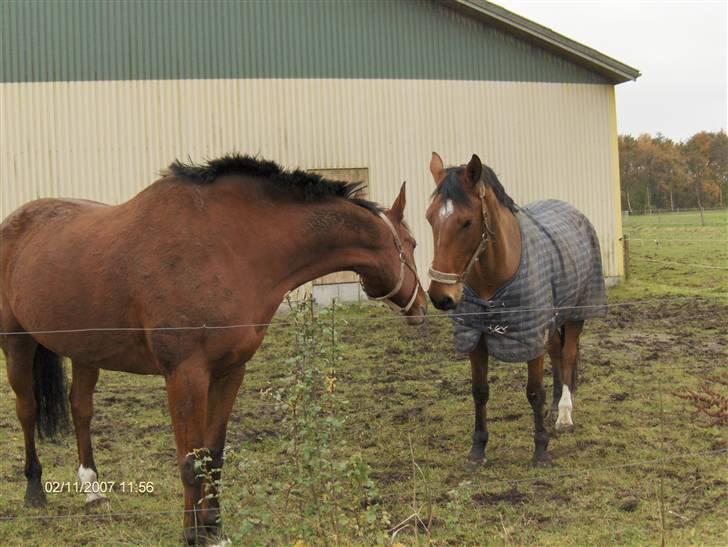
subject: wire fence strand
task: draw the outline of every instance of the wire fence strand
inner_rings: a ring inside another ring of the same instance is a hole
[[[553,480],[566,477],[576,477],[599,471],[609,471],[637,467],[645,465],[652,465],[666,461],[670,461],[700,456],[715,455],[728,452],[728,448],[722,448],[712,450],[683,453],[646,460],[642,460],[602,466],[588,467],[583,467],[570,471],[566,471],[552,475],[544,475],[514,479],[499,479],[494,481],[490,481],[484,484],[490,486],[496,484],[515,484]]]
[[[661,243],[665,242],[676,243],[691,243],[695,242],[708,243],[728,243],[728,239],[716,239],[700,238],[696,239],[688,238],[684,239],[676,238],[678,239],[668,238],[641,238],[629,236],[629,242],[642,242]]]
[[[709,265],[690,263],[686,263],[674,261],[670,261],[653,259],[642,257],[631,257],[632,260],[643,261],[667,265],[677,265],[686,267],[690,268],[713,269],[724,270],[728,270],[728,266],[719,266]]]
[[[151,327],[92,327],[68,329],[49,329],[22,331],[8,331],[0,332],[1,336],[64,334],[99,333],[108,332],[131,332],[188,331],[223,330],[231,329],[292,325],[284,320],[264,322],[243,323],[224,325],[199,325]],[[499,314],[514,314],[547,311],[551,312],[567,310],[602,308],[608,309],[629,306],[646,306],[673,301],[688,300],[701,300],[710,301],[710,298],[695,296],[673,296],[666,298],[660,298],[592,305],[553,307],[542,307],[494,308],[492,310],[483,312],[441,313],[427,316],[427,319],[447,319],[457,317],[488,315],[495,311]],[[378,317],[360,317],[343,319],[344,323],[365,322],[373,322],[391,320],[406,320],[405,315],[390,315]],[[688,264],[677,263],[686,266],[693,266]]]

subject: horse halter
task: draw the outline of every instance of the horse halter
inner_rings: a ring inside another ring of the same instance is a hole
[[[482,230],[480,243],[473,253],[462,273],[458,274],[438,271],[431,266],[429,270],[430,277],[433,281],[444,284],[453,285],[463,282],[472,268],[476,261],[486,249],[491,236],[495,235],[490,226],[489,219],[485,203],[485,185],[481,179],[478,183],[478,193],[481,205],[481,211],[482,215],[481,220]]]
[[[400,266],[399,278],[394,288],[385,295],[380,297],[372,297],[367,292],[362,279],[360,279],[360,283],[364,292],[370,300],[377,301],[384,301],[391,309],[400,313],[405,314],[410,310],[414,303],[421,284],[415,268],[407,262],[402,243],[396,229],[392,223],[384,213],[378,211],[378,216],[383,220],[393,235],[396,248],[399,256]],[[406,306],[401,307],[391,300],[391,297],[395,296],[401,289],[404,281],[405,265],[412,271],[416,282],[411,296]]]

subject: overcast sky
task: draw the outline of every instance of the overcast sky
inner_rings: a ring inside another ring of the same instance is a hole
[[[617,85],[617,119],[619,133],[637,135],[641,133],[662,134],[674,140],[685,140],[700,130],[715,131],[726,129],[728,114],[728,39],[728,0],[493,0],[503,7],[638,69],[643,75],[635,81]]]

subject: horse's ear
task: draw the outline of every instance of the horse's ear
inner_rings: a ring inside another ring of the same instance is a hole
[[[470,182],[474,184],[480,181],[482,173],[482,164],[480,158],[474,153],[471,159],[467,166],[466,170],[467,176]]]
[[[392,205],[390,211],[397,222],[402,222],[404,215],[404,211],[406,203],[406,194],[405,196],[406,180],[402,184],[399,194]]]
[[[432,158],[430,164],[430,170],[434,180],[437,185],[443,180],[443,176],[444,166],[442,158],[435,152],[432,152]]]

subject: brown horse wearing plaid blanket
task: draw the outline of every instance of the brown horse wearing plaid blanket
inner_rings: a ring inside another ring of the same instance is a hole
[[[535,428],[533,464],[550,464],[550,457],[547,451],[549,436],[544,423],[546,415],[546,395],[543,381],[545,352],[550,354],[553,377],[553,409],[558,411],[556,431],[572,430],[573,393],[576,387],[579,337],[582,331],[584,319],[604,314],[606,302],[599,244],[594,229],[584,215],[564,202],[549,200],[519,208],[507,194],[493,171],[474,154],[467,166],[445,168],[439,155],[433,153],[430,169],[437,186],[426,216],[432,227],[435,245],[429,294],[435,308],[451,311],[455,327],[456,348],[470,355],[475,421],[469,460],[484,461],[488,438],[486,412],[489,390],[487,375],[489,355],[503,361],[526,361],[528,365],[527,398],[533,410]]]
[[[389,211],[356,197],[359,185],[329,181],[301,171],[288,172],[273,163],[233,154],[199,166],[174,163],[163,177],[126,203],[114,207],[82,200],[44,199],[24,205],[0,224],[0,345],[6,354],[8,379],[16,396],[16,408],[25,439],[26,505],[46,503],[35,439],[36,425],[41,434],[52,434],[64,421],[66,393],[60,355],[73,361],[70,401],[79,454],[78,478],[89,505],[102,500],[90,436],[94,389],[101,369],[164,376],[177,447],[177,460],[184,490],[184,531],[187,542],[206,541],[217,534],[219,508],[217,496],[209,496],[195,468],[200,450],[209,452],[214,480],[219,479],[228,421],[246,366],[261,343],[267,326],[287,291],[326,274],[347,269],[360,273],[365,293],[393,304],[413,325],[424,320],[426,297],[417,278],[413,257],[415,242],[403,221],[405,202],[404,185]],[[144,470],[144,477],[116,477],[116,482],[145,479],[152,471]]]

